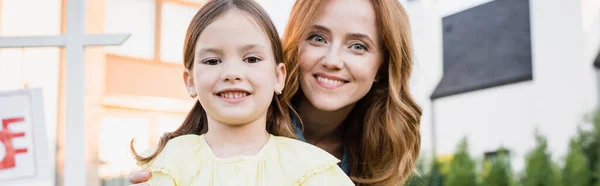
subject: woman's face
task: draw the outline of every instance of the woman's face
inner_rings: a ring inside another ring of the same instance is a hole
[[[319,110],[334,111],[353,105],[368,93],[373,84],[380,66],[383,60],[383,53],[380,47],[380,42],[376,27],[376,19],[372,4],[367,0],[329,0],[324,7],[323,11],[309,28],[309,33],[300,46],[299,55],[300,77],[300,86],[309,102]]]

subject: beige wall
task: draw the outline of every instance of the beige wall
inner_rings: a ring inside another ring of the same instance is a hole
[[[85,107],[86,137],[87,186],[100,186],[104,172],[108,169],[116,169],[110,167],[111,162],[102,162],[99,154],[111,153],[132,159],[122,145],[141,131],[147,132],[146,142],[137,142],[143,144],[154,145],[162,131],[174,129],[183,118],[191,106],[192,99],[187,96],[181,77],[182,65],[165,63],[155,60],[150,60],[112,54],[107,53],[104,47],[88,47],[85,52],[86,68],[86,103]],[[63,185],[62,177],[64,168],[65,122],[65,87],[66,83],[64,50],[61,50],[59,79],[57,147],[57,185]],[[87,1],[86,29],[89,34],[100,34],[105,32],[106,11],[105,0]],[[128,127],[140,127],[138,132],[132,130],[131,137],[120,135],[124,140],[114,147],[106,145],[104,141],[100,141],[101,135],[113,133],[129,134],[128,132],[112,130],[115,125],[127,125],[127,123],[109,123],[116,118],[125,121],[132,119],[147,121],[147,125],[133,125]],[[62,34],[66,30],[65,26],[66,0],[63,0],[61,30]],[[122,170],[123,174],[127,174],[128,170]],[[102,147],[105,152],[100,152]]]
[[[106,79],[105,83],[107,95],[118,94],[135,95],[155,97],[163,97],[186,100],[192,100],[187,94],[183,80],[183,65],[162,63],[151,63],[146,60],[111,55],[107,55],[106,72]]]

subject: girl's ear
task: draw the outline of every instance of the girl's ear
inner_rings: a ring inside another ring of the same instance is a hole
[[[183,76],[184,81],[187,91],[190,96],[190,97],[194,98],[198,95],[197,94],[194,83],[193,79],[193,75],[191,73],[189,69],[184,69]]]
[[[282,63],[278,63],[275,69],[276,74],[275,79],[276,77],[276,81],[275,85],[274,90],[277,95],[281,94],[282,91],[285,85],[286,73],[286,68],[284,64]]]

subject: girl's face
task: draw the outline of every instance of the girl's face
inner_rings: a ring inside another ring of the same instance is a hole
[[[326,4],[323,11],[313,24],[309,26],[309,34],[300,46],[299,56],[300,76],[300,85],[306,98],[319,110],[334,111],[353,105],[368,93],[373,84],[380,66],[383,60],[383,53],[380,47],[380,42],[376,27],[375,13],[372,4],[366,0],[329,0]]]
[[[282,90],[285,78],[285,68],[282,63],[276,64],[269,38],[262,28],[255,22],[253,18],[238,10],[233,9],[228,11],[206,28],[199,37],[195,46],[195,52],[193,68],[184,72],[184,79],[189,90],[197,92],[198,99],[208,116],[208,121],[215,121],[222,124],[238,126],[262,119],[266,121],[266,113],[272,101],[274,93]]]

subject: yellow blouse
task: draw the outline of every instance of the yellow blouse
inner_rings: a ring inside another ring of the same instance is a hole
[[[216,157],[206,142],[203,135],[194,135],[190,134],[171,139],[161,153],[151,162],[145,164],[137,163],[144,169],[151,171],[152,176],[148,183],[154,186],[189,186],[193,185],[202,186],[311,186],[350,186],[355,185],[337,164],[339,160],[325,151],[317,147],[301,141],[284,137],[280,137],[271,135],[268,141],[255,156],[241,156],[226,158]]]

